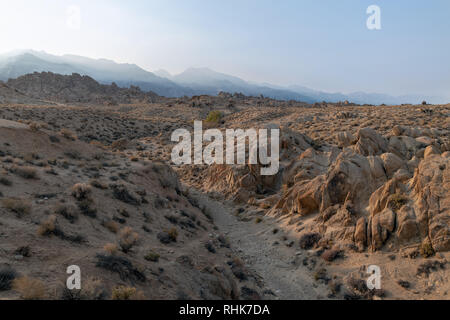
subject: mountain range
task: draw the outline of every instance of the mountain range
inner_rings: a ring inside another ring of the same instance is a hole
[[[301,101],[311,103],[325,101],[329,102],[348,101],[360,104],[387,104],[420,103],[424,100],[434,103],[440,98],[413,95],[396,97],[384,94],[359,92],[348,94],[323,92],[297,85],[293,85],[285,87],[266,83],[262,84],[251,83],[237,77],[217,72],[207,68],[190,68],[178,75],[173,75],[162,69],[152,72],[147,71],[134,64],[120,64],[110,60],[102,59],[94,59],[73,55],[64,55],[60,56],[52,55],[42,51],[26,50],[21,50],[0,55],[0,80],[6,81],[24,75],[36,72],[51,72],[63,75],[69,75],[73,73],[90,76],[99,82],[105,84],[115,83],[121,87],[138,86],[144,91],[152,91],[162,96],[173,97],[188,96],[205,94],[216,95],[221,91],[233,93],[238,92],[250,96],[257,96],[261,95],[276,99]]]

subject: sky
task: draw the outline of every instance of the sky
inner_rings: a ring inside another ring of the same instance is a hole
[[[249,81],[286,85],[294,84],[331,92],[380,92],[394,95],[413,94],[439,95],[450,99],[450,1],[446,0],[277,0],[94,0],[0,0],[0,53],[18,49],[42,50],[54,54],[74,54],[136,64],[149,71],[164,69],[172,73],[179,73],[190,67],[208,67],[217,71],[237,76]],[[368,30],[366,23],[369,16],[366,11],[371,4],[379,6],[381,14],[381,30]]]

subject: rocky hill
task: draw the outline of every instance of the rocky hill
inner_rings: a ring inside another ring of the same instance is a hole
[[[43,103],[41,100],[32,98],[28,96],[27,96],[18,90],[10,87],[4,83],[0,81],[0,104],[4,104],[9,103],[13,104],[30,103],[36,104]]]
[[[13,79],[8,80],[7,85],[16,90],[31,98],[51,101],[63,103],[84,103],[106,105],[126,104],[136,102],[151,102],[157,99],[157,95],[151,92],[143,92],[137,87],[132,86],[129,88],[119,88],[116,84],[104,85],[99,83],[89,76],[82,76],[78,74],[66,75],[61,75],[48,72],[37,73],[29,74]]]

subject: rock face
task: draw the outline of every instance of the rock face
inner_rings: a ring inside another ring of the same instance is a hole
[[[308,137],[302,137],[302,141],[308,141],[312,147],[304,146],[291,151],[290,162],[286,164],[277,176],[271,179],[258,177],[249,166],[231,167],[224,167],[209,174],[208,187],[214,186],[215,190],[233,197],[235,201],[246,202],[254,197],[259,200],[249,202],[268,210],[267,214],[280,217],[293,217],[305,218],[299,232],[320,233],[324,243],[353,244],[360,250],[367,249],[373,251],[397,247],[414,244],[419,245],[424,241],[430,242],[435,251],[450,251],[450,152],[447,152],[446,134],[442,132],[412,128],[394,127],[390,136],[383,136],[370,128],[363,128],[354,136],[347,132],[336,134],[339,148],[332,146],[317,147]],[[271,190],[270,197],[265,194],[266,190]],[[292,146],[288,143],[285,147],[289,150]]]
[[[435,154],[431,155],[421,162],[412,180],[412,185],[413,189],[412,193],[416,200],[414,208],[417,219],[419,231],[422,237],[428,237],[433,247],[437,251],[450,251],[450,199],[449,195],[450,191],[450,153],[446,152],[444,155]]]
[[[132,86],[128,89],[124,88],[120,88],[114,83],[110,85],[102,85],[90,77],[77,74],[67,75],[61,75],[48,72],[42,72],[25,75],[18,78],[8,80],[7,84],[9,87],[17,90],[28,97],[38,99],[64,103],[84,103],[113,105],[131,103],[137,101],[154,101],[158,96],[151,92],[146,93],[141,91],[140,88]]]
[[[42,104],[42,101],[27,96],[16,89],[10,87],[4,83],[0,81],[0,104],[10,103],[17,104],[31,103],[34,104]]]

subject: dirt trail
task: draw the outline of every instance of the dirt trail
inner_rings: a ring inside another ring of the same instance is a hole
[[[330,291],[325,285],[319,284],[314,280],[314,273],[301,263],[306,256],[306,252],[297,251],[292,247],[286,246],[281,239],[281,234],[273,234],[276,223],[273,219],[265,218],[263,223],[257,224],[253,221],[247,222],[239,221],[237,217],[232,214],[236,208],[229,203],[223,203],[212,199],[206,195],[191,189],[192,194],[198,199],[199,203],[207,208],[220,232],[226,235],[236,255],[244,261],[246,267],[256,273],[262,280],[266,288],[271,290],[276,295],[276,299],[299,300],[324,299]]]

